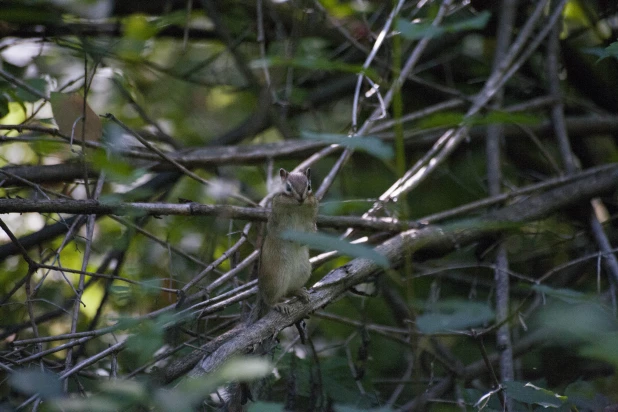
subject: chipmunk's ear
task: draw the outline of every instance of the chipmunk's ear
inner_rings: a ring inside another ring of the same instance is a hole
[[[286,181],[289,175],[289,172],[282,168],[280,168],[279,172],[281,179],[282,182],[285,182],[285,179]]]
[[[312,179],[311,178],[311,169],[309,168],[307,168],[305,174],[308,180]]]

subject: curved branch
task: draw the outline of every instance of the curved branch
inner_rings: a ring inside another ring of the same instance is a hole
[[[478,219],[441,226],[433,226],[405,231],[389,239],[375,249],[388,258],[392,267],[397,267],[402,263],[407,255],[429,251],[434,255],[443,255],[485,237],[513,229],[513,224],[540,219],[560,209],[580,203],[602,193],[615,190],[615,183],[618,178],[618,166],[607,172],[600,172],[587,179],[569,184],[529,198],[513,205],[505,207]],[[228,332],[225,338],[220,337],[215,345],[211,343],[168,366],[163,373],[162,379],[168,383],[181,376],[193,367],[191,375],[196,376],[212,372],[232,356],[245,352],[248,348],[275,334],[341,297],[349,288],[365,281],[371,276],[382,272],[381,268],[370,260],[357,258],[329,273],[311,289],[311,300],[307,303],[295,302],[290,305],[290,313],[284,315],[272,310],[253,325],[240,325]]]

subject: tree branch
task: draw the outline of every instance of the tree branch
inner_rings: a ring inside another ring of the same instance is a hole
[[[405,231],[391,238],[376,248],[377,252],[387,257],[392,267],[398,267],[408,254],[431,251],[431,255],[443,255],[487,236],[514,229],[512,224],[540,219],[560,209],[580,203],[604,192],[615,190],[615,183],[618,178],[618,166],[609,172],[599,172],[585,182],[581,181],[569,184],[529,198],[513,205],[505,207],[478,219],[441,226],[433,226]],[[383,269],[370,260],[357,258],[327,274],[321,281],[315,284],[311,291],[311,300],[307,303],[295,302],[290,305],[290,313],[285,315],[275,311],[271,311],[253,325],[240,325],[229,332],[229,339],[217,339],[217,345],[207,344],[201,349],[175,362],[165,369],[163,376],[164,382],[171,382],[196,365],[191,374],[195,376],[212,372],[233,355],[245,352],[248,348],[275,334],[341,297],[349,288],[362,282],[372,275],[380,273]]]

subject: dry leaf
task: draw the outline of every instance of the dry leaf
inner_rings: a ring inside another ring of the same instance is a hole
[[[73,134],[73,143],[78,145],[82,138],[83,119],[81,119],[84,111],[84,99],[80,94],[76,92],[68,94],[56,92],[52,92],[50,101],[55,120],[61,133],[69,137]],[[85,109],[86,119],[85,136],[85,140],[90,141],[98,142],[102,135],[102,123],[99,117],[90,107],[86,102]]]

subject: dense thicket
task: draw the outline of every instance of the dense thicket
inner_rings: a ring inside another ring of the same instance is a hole
[[[429,1],[234,0],[80,1],[3,1],[0,5],[0,325],[0,409],[99,410],[330,410],[534,410],[544,407],[583,411],[613,410],[618,402],[618,367],[616,183],[618,179],[618,9],[614,2],[569,0]],[[315,195],[320,198],[319,237],[295,237],[312,248],[311,302],[293,302],[289,315],[271,311],[253,325],[245,321],[256,297],[256,261],[278,169],[311,168]]]

